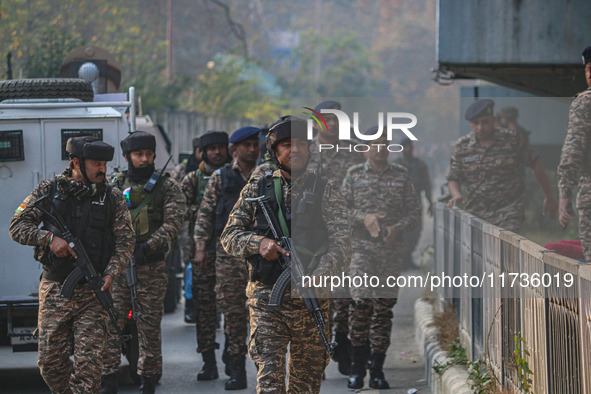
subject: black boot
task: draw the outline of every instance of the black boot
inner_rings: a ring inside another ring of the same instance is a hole
[[[333,354],[333,358],[338,364],[338,369],[341,374],[346,375],[350,375],[351,371],[351,352],[350,350],[351,346],[350,341],[348,338],[347,333],[343,332],[335,332],[335,338],[336,346]]]
[[[384,376],[383,370],[383,366],[385,358],[385,353],[377,353],[371,355],[369,361],[370,379],[369,386],[374,389],[389,389],[390,387]]]
[[[216,359],[215,355],[215,351],[213,349],[202,353],[202,357],[204,364],[201,371],[197,375],[197,381],[206,381],[211,380],[218,379],[219,375],[218,374]]]
[[[225,390],[241,390],[247,388],[247,380],[245,368],[245,356],[234,356],[228,355],[230,372],[230,377],[225,383]]]
[[[139,393],[142,394],[154,394],[155,392],[156,380],[158,379],[142,376],[140,376],[140,386]]]
[[[365,377],[368,358],[367,346],[351,346],[351,373],[348,380],[348,388],[353,389],[360,389],[364,387],[363,378]]]
[[[193,300],[194,299],[185,299],[184,321],[187,323],[191,324],[196,323],[196,315],[195,306]]]
[[[112,373],[114,374],[105,375],[101,376],[101,388],[99,392],[99,394],[117,394],[118,392],[118,378],[117,373]]]
[[[228,340],[227,336],[225,336],[224,347],[222,355],[222,362],[224,363],[225,367],[225,373],[229,378],[230,374],[230,361],[231,357],[229,355],[227,351],[228,345]]]

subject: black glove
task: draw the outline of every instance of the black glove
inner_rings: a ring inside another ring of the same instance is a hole
[[[135,263],[138,265],[142,265],[146,263],[146,256],[149,252],[150,250],[149,246],[147,242],[146,242],[136,245],[134,253]]]

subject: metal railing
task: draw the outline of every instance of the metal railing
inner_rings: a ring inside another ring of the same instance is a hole
[[[514,392],[521,391],[515,357],[515,338],[523,338],[522,347],[531,353],[526,358],[531,369],[532,393],[591,393],[591,266],[549,251],[519,235],[495,226],[458,209],[447,210],[443,204],[438,204],[435,211],[435,270],[434,275],[456,277],[465,277],[475,279],[468,285],[438,287],[436,291],[437,304],[447,301],[452,302],[458,314],[460,341],[465,348],[469,361],[484,359],[496,377],[505,387]]]

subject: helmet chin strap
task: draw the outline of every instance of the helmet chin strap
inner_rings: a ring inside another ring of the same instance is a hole
[[[79,162],[79,167],[82,174],[85,180],[90,184],[92,183],[88,177],[86,171],[84,159],[78,158]]]

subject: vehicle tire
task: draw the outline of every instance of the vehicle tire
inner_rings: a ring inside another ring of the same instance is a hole
[[[93,101],[94,97],[93,89],[90,83],[82,79],[64,78],[48,78],[44,79],[23,79],[0,81],[0,102],[9,99],[31,99],[42,98],[46,99],[69,98],[80,99],[78,100],[89,102]]]

